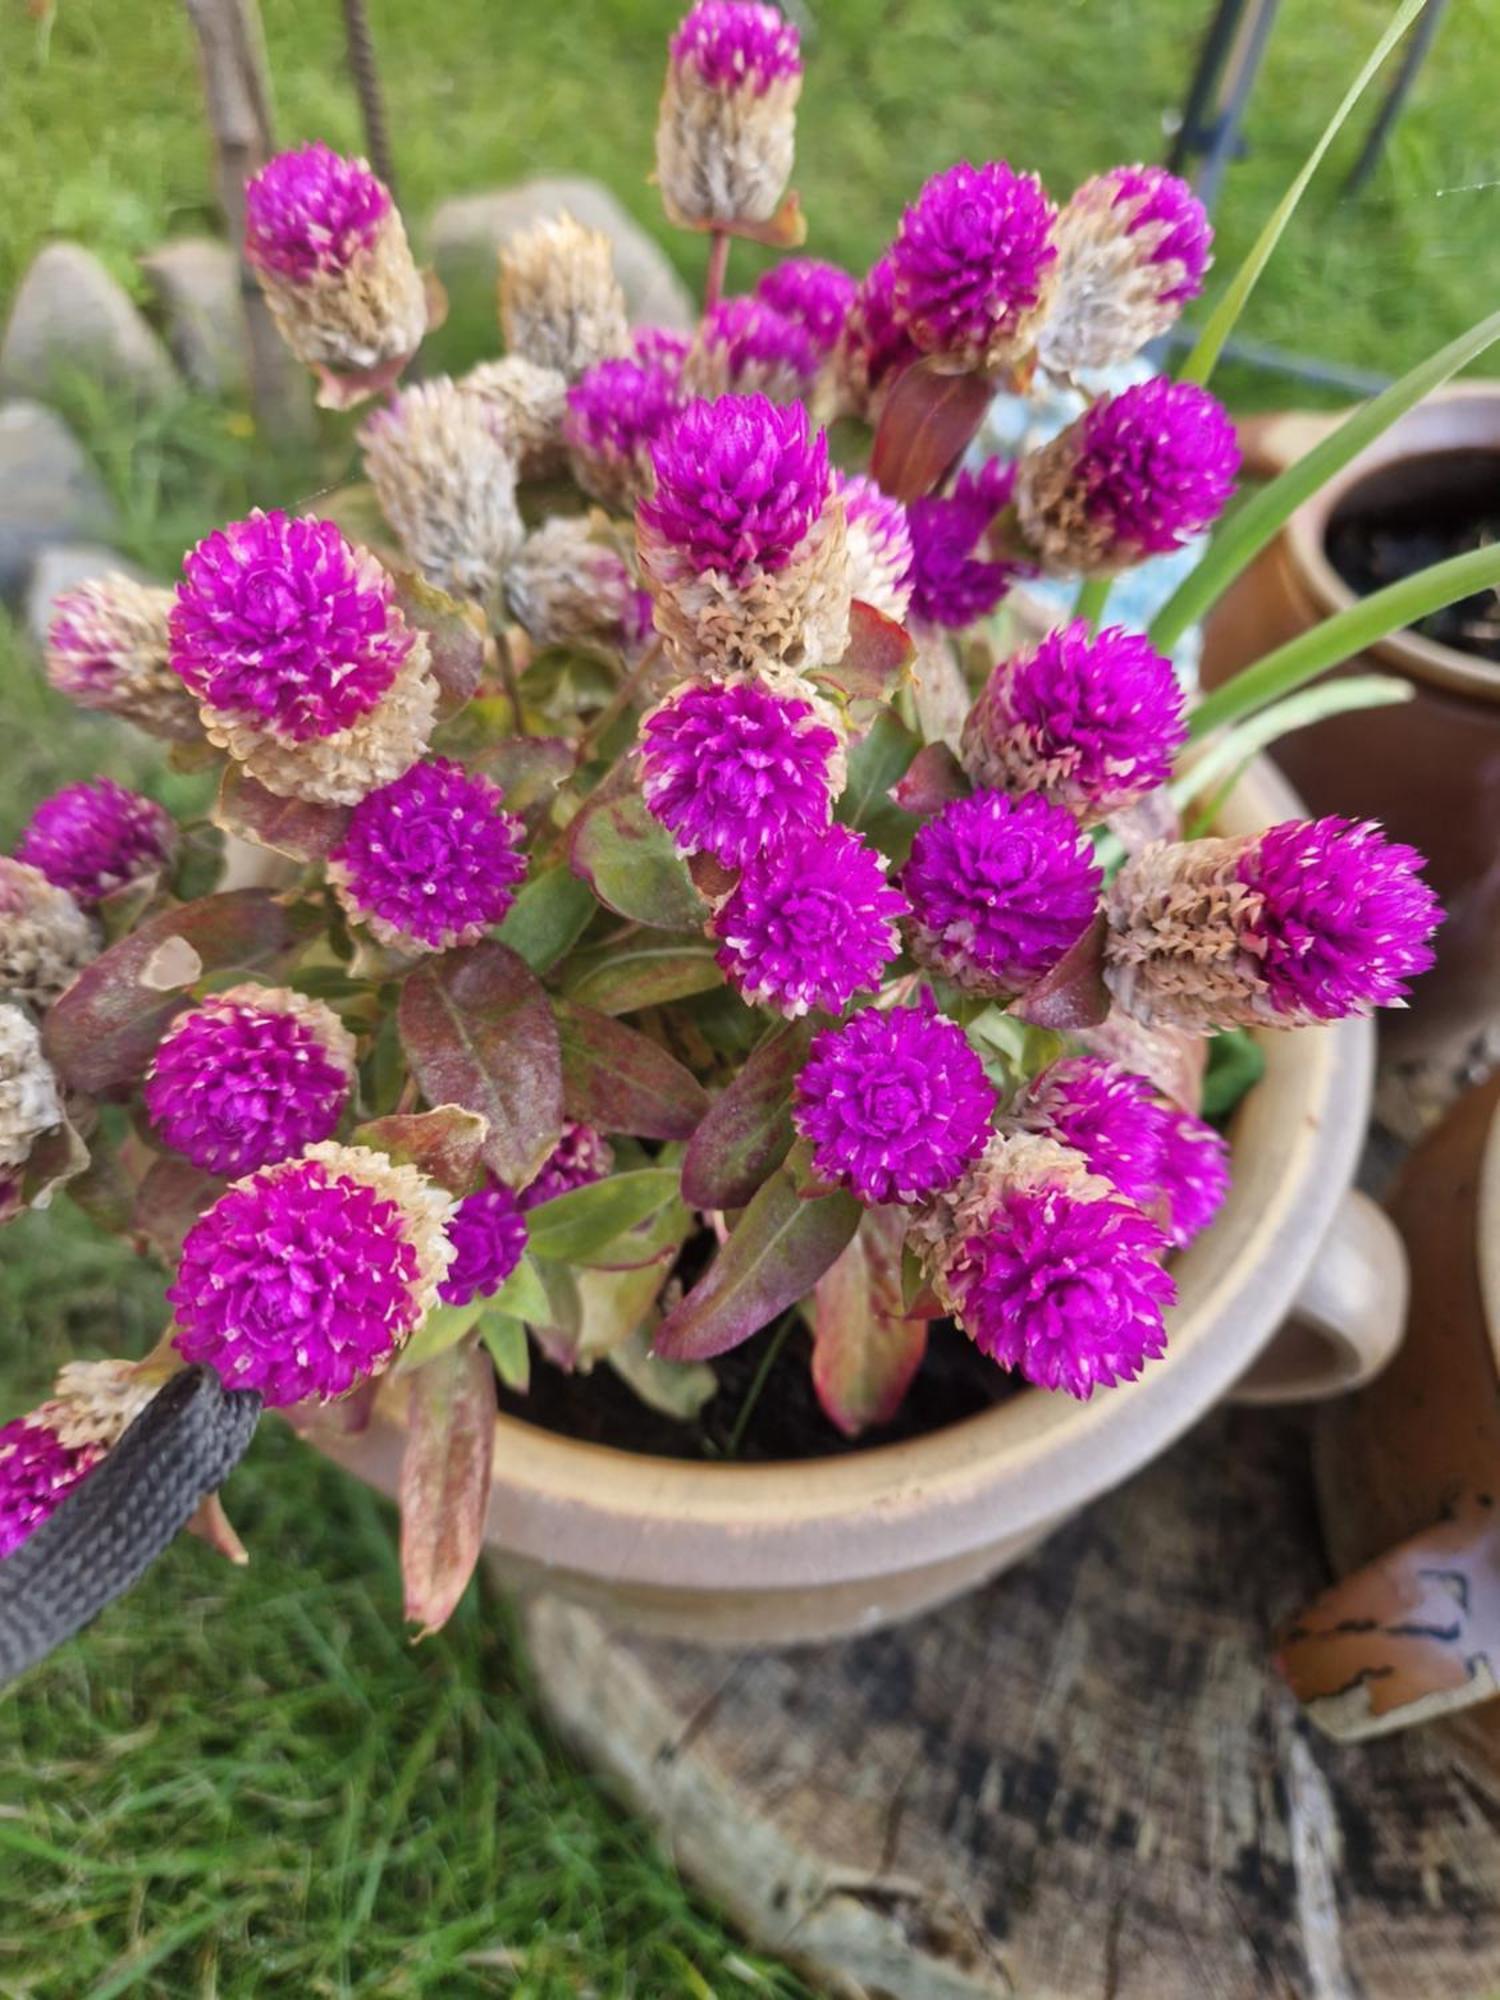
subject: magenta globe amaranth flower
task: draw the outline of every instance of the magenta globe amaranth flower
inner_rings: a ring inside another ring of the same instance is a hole
[[[886,494],[868,476],[835,474],[835,489],[844,506],[852,596],[900,624],[905,620],[911,604],[915,563],[912,535],[906,506]]]
[[[755,297],[805,328],[820,359],[832,353],[844,328],[858,288],[853,276],[839,267],[815,258],[787,258],[760,276],[755,287]]]
[[[1102,1177],[1128,1199],[1149,1212],[1161,1186],[1168,1113],[1159,1105],[1149,1080],[1114,1063],[1088,1055],[1064,1058],[1048,1066],[1027,1086],[1015,1115],[1020,1128],[1053,1138],[1080,1154],[1090,1171]]]
[[[1037,1385],[1087,1400],[1096,1388],[1138,1378],[1146,1362],[1165,1353],[1164,1309],[1175,1300],[1175,1285],[1158,1260],[1168,1241],[1160,1229],[1104,1180],[1088,1171],[1079,1155],[1049,1139],[1023,1134],[996,1136],[960,1188],[938,1200],[912,1230],[938,1297],[983,1353]]]
[[[1106,978],[1119,1003],[1139,1020],[1204,1031],[1232,1025],[1301,1026],[1402,1004],[1410,980],[1432,964],[1431,937],[1441,917],[1440,904],[1419,873],[1421,858],[1411,847],[1388,841],[1376,825],[1332,817],[1313,821],[1288,821],[1251,836],[1154,845],[1126,863],[1109,890]]]
[[[817,373],[820,356],[804,325],[757,297],[736,297],[721,302],[705,314],[683,370],[682,386],[689,395],[715,397],[727,394],[764,394],[779,402],[791,402],[805,393]]]
[[[1114,627],[1094,635],[1086,621],[1075,621],[1048,634],[1037,647],[997,664],[965,724],[960,754],[966,770],[979,783],[1013,791],[1038,792],[1089,822],[1104,818],[1167,781],[1175,752],[1186,738],[1183,695],[1172,665],[1142,637]]]
[[[169,664],[168,620],[174,599],[171,590],[145,585],[123,574],[109,573],[82,583],[55,598],[46,643],[46,667],[49,682],[79,707],[120,715],[156,738],[192,742],[202,736],[196,705]]]
[[[176,1017],[161,1040],[147,1072],[143,1097],[152,1126],[165,1143],[205,1172],[234,1176],[280,1161],[332,1136],[349,1094],[355,1063],[355,1042],[328,1006],[291,990],[247,985],[223,990]]]
[[[912,502],[907,510],[912,550],[910,602],[911,617],[922,623],[960,630],[993,612],[1024,568],[1010,560],[997,561],[980,554],[986,532],[1010,500],[1015,480],[1015,465],[992,459],[976,471],[962,471],[947,496],[925,496]]]
[[[792,832],[827,824],[833,799],[843,788],[845,769],[841,739],[811,695],[746,678],[683,683],[649,714],[641,728],[640,751],[643,796],[649,809],[672,833],[681,853],[708,853],[728,868],[738,867]]]
[[[1107,575],[1183,545],[1219,517],[1233,490],[1240,460],[1234,426],[1218,401],[1198,385],[1155,378],[1099,399],[1055,439],[1020,462],[1015,497],[1020,528],[1031,553],[1050,574]]]
[[[656,134],[656,174],[668,218],[681,227],[704,228],[766,223],[776,214],[792,169],[795,139],[795,109],[803,78],[797,30],[775,7],[750,0],[702,0],[685,16],[672,38]]]
[[[1048,300],[1057,253],[1051,240],[1056,211],[1035,175],[1018,173],[1002,160],[975,167],[964,161],[932,177],[905,213],[892,252],[895,311],[920,349],[966,371],[996,369],[1014,364],[1029,353]]]
[[[447,1234],[455,1204],[410,1166],[396,1166],[379,1152],[327,1143],[234,1183],[187,1233],[175,1282],[168,1290],[178,1329],[173,1343],[186,1361],[214,1366],[228,1387],[256,1390],[270,1407],[336,1398],[385,1369],[430,1309],[454,1256]]]
[[[652,446],[672,424],[683,405],[677,372],[653,361],[624,357],[599,361],[568,389],[563,436],[577,483],[607,507],[629,510],[650,485]]]
[[[105,1454],[99,1445],[67,1447],[47,1425],[33,1416],[11,1421],[0,1428],[0,1561],[9,1556],[54,1513],[65,1497]]]
[[[893,385],[906,368],[921,358],[921,351],[897,313],[895,301],[896,272],[890,251],[878,260],[858,286],[836,349],[835,368],[840,393],[849,410],[874,425],[878,420]]]
[[[1084,934],[1096,911],[1103,873],[1071,814],[1035,795],[1015,798],[992,790],[982,790],[948,805],[917,831],[901,883],[910,905],[913,956],[966,989],[998,997],[1020,992],[1050,970]]]
[[[960,1029],[937,1012],[929,994],[915,1008],[865,1009],[844,1024],[817,1036],[796,1085],[794,1118],[797,1130],[812,1144],[812,1168],[822,1181],[846,1186],[867,1204],[913,1203],[949,1187],[984,1148],[996,1099],[982,1064]]]
[[[88,908],[116,890],[170,865],[176,846],[176,828],[170,814],[162,806],[105,778],[67,786],[38,806],[24,828],[14,854],[17,861],[36,868],[51,884],[68,892],[78,904]]]
[[[503,792],[497,783],[444,758],[433,758],[367,796],[354,808],[344,837],[329,859],[328,876],[351,918],[366,925],[381,942],[406,952],[435,951],[474,943],[508,912],[525,871],[523,822],[503,809]]]
[[[301,283],[323,273],[344,272],[372,244],[392,208],[391,196],[363,161],[341,157],[321,142],[277,155],[246,184],[245,255],[253,266]]]
[[[746,864],[739,882],[714,917],[711,930],[722,943],[717,959],[729,982],[746,1000],[794,1018],[814,1009],[837,1011],[859,990],[873,990],[899,947],[898,921],[906,909],[903,897],[886,882],[884,858],[849,829],[837,824],[817,832],[795,834]]]
[[[1114,168],[1085,182],[1064,208],[1053,231],[1058,257],[1055,290],[1038,345],[1040,361],[1053,373],[1065,376],[1122,365],[1173,324],[1183,305],[1200,293],[1214,235],[1204,208],[1188,184],[1161,167],[1135,165]]]
[[[631,355],[642,366],[659,370],[674,382],[679,382],[682,368],[692,344],[690,335],[676,328],[647,325],[631,329]]]
[[[1174,1247],[1183,1247],[1213,1220],[1228,1193],[1230,1182],[1228,1141],[1213,1126],[1193,1114],[1174,1107],[1163,1107],[1163,1144],[1158,1197],[1165,1211],[1166,1223]]]
[[[520,1194],[520,1204],[523,1210],[530,1210],[556,1197],[605,1178],[613,1170],[614,1152],[608,1140],[595,1127],[565,1118],[560,1139],[532,1182]]]
[[[444,1304],[462,1306],[497,1292],[519,1264],[527,1243],[527,1227],[517,1195],[501,1183],[493,1181],[461,1201],[447,1229],[454,1256],[447,1275],[438,1290]]]

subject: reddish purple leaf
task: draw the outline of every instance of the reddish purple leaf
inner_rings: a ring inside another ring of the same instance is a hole
[[[145,1174],[135,1197],[134,1225],[164,1263],[175,1267],[187,1232],[228,1186],[225,1179],[208,1174],[177,1155],[160,1156]]]
[[[351,1142],[386,1153],[397,1164],[411,1164],[455,1195],[471,1192],[479,1178],[488,1125],[484,1116],[454,1103],[419,1113],[396,1113],[370,1121],[354,1131]]]
[[[547,996],[525,963],[508,947],[488,941],[424,961],[405,978],[399,1006],[398,1029],[410,1067],[430,1105],[457,1104],[486,1118],[489,1128],[482,1155],[489,1168],[507,1184],[520,1187],[530,1181],[559,1139],[562,1121],[562,1083],[558,1031]]]
[[[572,746],[560,737],[508,737],[467,760],[473,768],[483,772],[502,787],[507,810],[526,816],[550,807],[560,786],[573,774],[577,760]]]
[[[94,1096],[121,1094],[142,1075],[169,1020],[191,998],[185,984],[168,988],[159,983],[163,966],[180,964],[194,980],[206,973],[268,971],[288,962],[316,930],[316,915],[306,906],[286,906],[264,889],[246,889],[204,898],[155,915],[88,965],[46,1016],[44,1042],[53,1067],[72,1089]]]
[[[490,1492],[497,1408],[496,1379],[492,1362],[473,1334],[411,1373],[407,1436],[399,1483],[401,1521],[400,1554],[407,1618],[418,1626],[417,1639],[439,1631],[453,1612],[475,1568],[481,1548]]]
[[[344,837],[351,809],[279,797],[247,775],[242,766],[230,761],[225,766],[213,819],[224,830],[307,864],[325,859]]]
[[[777,1030],[754,1050],[733,1082],[714,1102],[691,1139],[683,1164],[682,1183],[685,1199],[696,1208],[729,1210],[743,1207],[788,1155],[794,1136],[791,1113],[791,1088],[805,1061],[816,1027],[804,1018]]]
[[[564,1107],[568,1116],[608,1132],[667,1141],[689,1139],[709,1108],[705,1089],[679,1061],[649,1037],[598,1011],[566,1001],[557,1001],[556,1010],[561,1046]]]
[[[393,575],[397,599],[408,623],[427,635],[432,675],[439,687],[439,715],[448,716],[463,708],[479,688],[485,658],[486,632],[483,618],[477,607],[459,602],[412,572],[402,571]]]
[[[1098,1026],[1110,1012],[1111,998],[1103,976],[1106,924],[1101,913],[1059,962],[1011,1005],[1010,1012],[1029,1025],[1066,1033]]]
[[[886,699],[893,693],[905,675],[915,655],[915,644],[904,626],[858,598],[851,605],[848,641],[845,653],[837,664],[818,670],[817,677],[833,683],[851,699]]]
[[[934,491],[977,434],[994,390],[985,376],[940,373],[930,358],[909,366],[897,381],[882,412],[871,454],[870,472],[884,492],[906,503]]]
[[[676,1361],[706,1360],[734,1348],[811,1292],[854,1235],[862,1213],[859,1202],[842,1190],[809,1200],[799,1193],[796,1173],[784,1165],[759,1190],[700,1282],[662,1322],[652,1346],[658,1358]]]
[[[851,1437],[894,1416],[927,1349],[927,1319],[910,1317],[903,1303],[902,1254],[908,1216],[899,1206],[867,1209],[854,1238],[816,1286],[813,1316],[813,1383],[823,1409],[844,1434]]]
[[[946,805],[969,795],[973,786],[951,749],[943,741],[926,744],[916,755],[904,775],[890,790],[890,798],[903,810],[921,818],[934,814]]]

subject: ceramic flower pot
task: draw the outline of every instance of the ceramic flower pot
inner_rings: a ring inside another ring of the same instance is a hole
[[[1232,1131],[1234,1187],[1217,1221],[1175,1263],[1181,1301],[1168,1317],[1169,1352],[1135,1383],[1080,1402],[1027,1388],[987,1412],[918,1439],[790,1466],[701,1464],[634,1454],[574,1441],[505,1416],[499,1420],[487,1530],[496,1568],[509,1583],[561,1592],[632,1626],[713,1643],[789,1643],[864,1630],[917,1612],[971,1587],[1019,1558],[1070,1515],[1147,1463],[1216,1402],[1231,1394],[1271,1402],[1333,1393],[1368,1377],[1390,1357],[1403,1327],[1406,1274],[1399,1244],[1384,1216],[1350,1186],[1366,1124],[1374,1039],[1367,1022],[1265,1037],[1266,1075],[1241,1106]],[[368,1429],[356,1435],[315,1434],[319,1448],[382,1490],[395,1491],[403,1439],[400,1377],[384,1389]],[[1298,810],[1284,782],[1262,763],[1242,783],[1222,818],[1226,832],[1249,832]]]
[[[1427,858],[1427,875],[1449,914],[1436,938],[1437,965],[1418,987],[1409,1013],[1389,1015],[1381,1028],[1390,1048],[1403,1056],[1438,1053],[1473,1040],[1495,1017],[1500,989],[1500,667],[1406,630],[1347,660],[1338,671],[1346,675],[1386,670],[1412,681],[1416,699],[1400,706],[1346,713],[1294,733],[1277,744],[1274,756],[1312,811],[1379,819],[1394,837],[1418,846]],[[1491,509],[1500,486],[1500,384],[1468,383],[1440,392],[1414,409],[1293,513],[1285,529],[1221,599],[1206,628],[1202,672],[1205,686],[1215,687],[1243,666],[1355,601],[1354,593],[1329,563],[1329,527],[1399,496],[1404,504],[1470,494],[1476,510]],[[1326,434],[1337,418],[1292,415],[1251,421],[1245,436],[1247,464],[1266,477],[1278,472]]]

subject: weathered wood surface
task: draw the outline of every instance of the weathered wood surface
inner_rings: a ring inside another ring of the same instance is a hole
[[[1326,1581],[1314,1511],[1306,1429],[1298,1418],[1246,1410],[1213,1417],[1163,1460],[1060,1533],[1026,1563],[967,1599],[898,1630],[788,1653],[726,1654],[609,1635],[593,1616],[539,1599],[525,1613],[540,1694],[560,1730],[632,1805],[657,1821],[676,1860],[763,1945],[796,1960],[833,1994],[921,2000],[1493,2000],[1500,1992],[1500,1780],[1454,1762],[1447,1737],[1432,1729],[1356,1747],[1334,1746],[1311,1729],[1270,1668],[1271,1632]]]

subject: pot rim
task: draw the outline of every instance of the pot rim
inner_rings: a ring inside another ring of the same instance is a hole
[[[1029,1388],[987,1411],[923,1436],[828,1459],[727,1465],[661,1458],[568,1438],[505,1415],[498,1417],[487,1538],[533,1562],[635,1588],[749,1591],[872,1579],[1043,1530],[1117,1484],[1158,1454],[1234,1386],[1284,1318],[1351,1181],[1365,1127],[1373,1077],[1374,1029],[1368,1020],[1260,1037],[1267,1072],[1237,1113],[1231,1136],[1239,1171],[1215,1226],[1175,1260],[1180,1302],[1168,1315],[1169,1352],[1139,1379],[1086,1402]],[[362,1436],[317,1435],[329,1456],[391,1489],[400,1437],[399,1382]],[[1263,758],[1249,770],[1220,816],[1224,832],[1245,833],[1300,811],[1296,794]]]
[[[1500,1374],[1500,1108],[1496,1109],[1487,1130],[1480,1159],[1476,1209],[1476,1229],[1478,1270],[1486,1333],[1494,1356],[1496,1371]]]
[[[1371,475],[1401,460],[1466,449],[1492,449],[1500,458],[1500,388],[1457,384],[1449,385],[1422,400],[1294,510],[1283,530],[1284,543],[1302,584],[1322,616],[1344,611],[1361,601],[1329,563],[1324,546],[1328,522],[1336,507]],[[1403,628],[1363,649],[1400,673],[1486,703],[1500,702],[1500,669],[1483,665],[1469,655]],[[1451,412],[1466,405],[1473,407],[1475,436],[1470,444],[1452,442]],[[1442,411],[1449,414],[1441,436],[1427,436],[1439,424]]]

